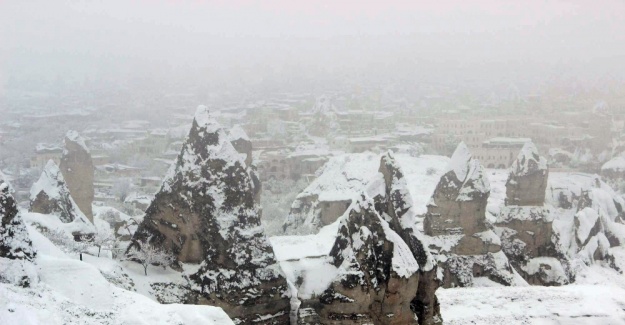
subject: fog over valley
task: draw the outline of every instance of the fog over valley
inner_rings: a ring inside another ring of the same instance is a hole
[[[324,1],[191,1],[0,1],[0,324],[221,324],[304,325],[625,324],[625,2],[615,0],[589,1]]]

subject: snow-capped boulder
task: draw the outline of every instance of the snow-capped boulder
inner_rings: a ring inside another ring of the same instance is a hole
[[[65,230],[76,236],[92,234],[96,231],[93,225],[87,218],[79,208],[70,194],[70,191],[60,170],[52,160],[49,160],[44,169],[38,181],[33,184],[30,191],[30,211],[44,215],[52,215],[57,217],[62,223],[66,224]],[[39,225],[45,228],[46,221],[42,221]]]
[[[446,173],[442,176],[429,204],[424,223],[424,231],[427,236],[428,245],[437,260],[444,287],[461,286],[471,286],[475,277],[487,277],[491,280],[508,286],[514,282],[514,275],[505,255],[501,250],[501,242],[498,236],[488,227],[485,216],[487,202],[490,192],[490,184],[482,166],[477,159],[473,158],[465,144],[460,143],[452,156]]]
[[[338,270],[336,278],[318,298],[303,301],[300,307],[299,324],[361,324],[365,323],[382,324],[418,324],[411,308],[411,302],[415,295],[419,284],[419,266],[408,246],[397,233],[391,230],[387,222],[382,219],[375,209],[373,201],[363,196],[350,206],[340,223],[337,238],[330,252],[332,263]]]
[[[147,210],[143,221],[132,238],[137,241],[146,241],[173,253],[178,262],[199,264],[198,271],[189,276],[191,291],[187,296],[187,303],[215,305],[221,307],[237,322],[248,324],[283,324],[288,322],[289,312],[289,300],[285,293],[287,289],[286,281],[274,267],[276,263],[273,250],[260,223],[260,208],[254,198],[255,185],[244,157],[234,149],[226,132],[210,115],[206,107],[200,106],[197,110],[188,136],[177,159],[168,172],[160,190]]]
[[[510,173],[506,185],[506,205],[525,206],[539,206],[543,205],[545,197],[545,191],[547,186],[548,176],[547,160],[539,155],[536,146],[530,141],[525,144],[521,150],[517,158],[513,163],[510,169]]]
[[[85,140],[75,131],[68,131],[64,139],[64,148],[59,167],[71,194],[78,207],[84,214],[90,222],[93,222],[92,204],[94,199],[94,166],[90,152],[85,143]]]
[[[19,211],[15,200],[12,194],[13,191],[5,176],[0,171],[0,282],[16,283],[22,286],[29,286],[36,276],[34,269],[31,262],[35,257],[36,253],[34,249],[25,224]]]

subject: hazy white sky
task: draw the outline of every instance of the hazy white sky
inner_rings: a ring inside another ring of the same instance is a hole
[[[42,1],[0,0],[0,75],[19,74],[63,74],[79,67],[93,72],[126,65],[158,66],[175,71],[202,69],[228,71],[231,67],[240,73],[266,69],[292,73],[314,68],[329,73],[345,70],[351,73],[367,68],[382,70],[421,73],[425,75],[490,75],[505,68],[510,74],[546,71],[545,67],[575,70],[594,69],[625,71],[625,0],[575,1],[326,1],[293,1],[285,0],[263,1]]]

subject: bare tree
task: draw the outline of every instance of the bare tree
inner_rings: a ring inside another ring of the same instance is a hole
[[[82,238],[82,241],[90,244],[98,248],[98,257],[100,257],[100,253],[102,248],[111,249],[113,245],[115,239],[112,233],[103,229],[99,229],[97,233],[92,236],[86,236]]]
[[[128,178],[121,178],[117,180],[116,180],[114,184],[112,189],[113,195],[114,195],[123,203],[127,197],[131,190],[132,184],[131,180]]]
[[[147,277],[147,270],[148,266],[153,264],[158,265],[165,267],[173,263],[175,259],[171,254],[156,247],[149,243],[149,239],[144,242],[138,242],[140,248],[136,245],[127,252],[126,256],[128,260],[132,260],[137,262],[141,264],[144,268],[144,272]]]

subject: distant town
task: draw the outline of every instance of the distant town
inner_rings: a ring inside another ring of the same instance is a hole
[[[4,118],[0,123],[0,169],[13,180],[19,201],[25,206],[28,198],[28,190],[50,158],[57,163],[61,156],[63,135],[69,129],[75,129],[87,139],[95,167],[96,202],[125,206],[144,211],[160,185],[162,176],[178,155],[196,106],[205,101],[212,116],[226,127],[240,126],[249,136],[253,146],[253,159],[261,181],[278,180],[301,181],[308,184],[316,177],[315,172],[333,156],[345,153],[396,151],[413,155],[432,154],[450,155],[460,142],[464,142],[474,155],[486,168],[507,169],[527,141],[533,141],[542,155],[548,158],[551,170],[580,171],[618,176],[622,173],[619,154],[625,150],[625,99],[618,95],[587,93],[571,93],[567,90],[555,89],[544,94],[521,96],[515,86],[509,86],[500,96],[491,95],[481,100],[472,98],[463,103],[454,94],[421,96],[417,99],[409,100],[391,92],[378,89],[346,91],[316,95],[308,93],[281,93],[266,99],[239,100],[225,96],[198,96],[191,94],[168,94],[145,100],[120,96],[106,104],[91,103],[83,97],[67,98],[44,93],[12,92],[5,94]],[[127,107],[134,102],[136,107]]]

